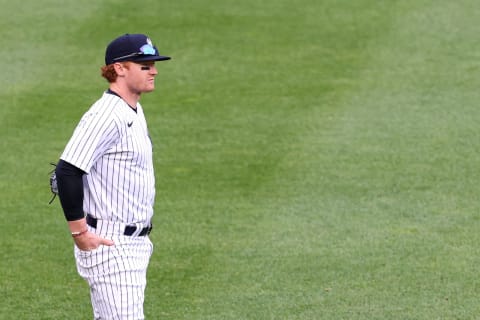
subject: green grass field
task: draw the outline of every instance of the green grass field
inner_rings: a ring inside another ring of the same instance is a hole
[[[0,319],[92,319],[88,287],[75,271],[71,240],[58,200],[49,206],[49,163],[57,160],[81,115],[108,85],[99,75],[107,42],[124,32],[149,34],[162,52],[174,60],[158,64],[157,90],[142,98],[154,146],[157,183],[155,228],[151,237],[156,246],[149,270],[145,312],[148,319],[366,319],[480,319],[480,217],[479,213],[480,169],[480,2],[472,0],[376,0],[251,0],[120,1],[28,0],[18,3],[0,0],[0,96],[2,103],[0,110],[0,227]]]

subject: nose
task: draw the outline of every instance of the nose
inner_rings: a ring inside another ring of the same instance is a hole
[[[152,65],[150,68],[149,72],[151,73],[149,74],[157,75],[158,73],[158,71],[155,65]]]

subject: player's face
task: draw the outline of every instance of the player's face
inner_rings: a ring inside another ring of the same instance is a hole
[[[145,61],[147,62],[132,63],[134,62],[128,64],[128,74],[126,78],[127,83],[131,91],[140,94],[144,92],[150,92],[154,90],[155,86],[155,77],[158,73],[154,61]]]

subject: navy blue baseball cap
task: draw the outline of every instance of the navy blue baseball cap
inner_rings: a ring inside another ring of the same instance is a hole
[[[169,57],[160,55],[157,48],[153,44],[149,37],[143,34],[125,34],[115,39],[107,46],[105,56],[105,64],[108,65],[116,62],[129,61],[137,62],[146,61],[159,61],[172,59]]]

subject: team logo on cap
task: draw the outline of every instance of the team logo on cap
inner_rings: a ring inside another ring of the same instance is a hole
[[[147,43],[140,48],[140,50],[141,54],[150,55],[155,55],[156,53],[156,51],[150,38],[147,38],[146,41]]]
[[[140,48],[141,54],[148,55],[154,55],[156,54],[156,50],[155,49],[152,45],[146,44]]]

